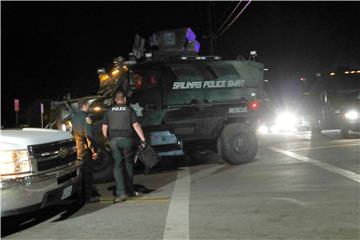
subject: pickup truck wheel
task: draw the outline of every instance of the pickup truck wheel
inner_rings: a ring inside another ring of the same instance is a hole
[[[317,128],[312,128],[311,130],[311,134],[314,135],[320,135],[321,133],[321,129]]]
[[[220,153],[222,158],[226,161],[231,164],[236,165],[252,161],[255,157],[257,153],[258,146],[258,142],[256,137],[255,132],[250,131],[246,125],[242,124],[231,124],[226,126],[223,131],[220,137]]]
[[[104,149],[100,149],[98,154],[98,158],[93,164],[93,171],[94,171],[93,175],[93,179],[94,183],[102,183],[107,182],[113,180],[113,160],[110,152],[109,152]]]
[[[320,123],[316,121],[312,121],[310,125],[310,130],[312,135],[320,135],[321,133],[321,125]]]
[[[342,137],[346,139],[350,138],[350,136],[349,129],[345,127],[344,127],[342,128],[341,129],[341,133]]]

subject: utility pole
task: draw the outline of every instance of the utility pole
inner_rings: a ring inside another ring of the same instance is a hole
[[[15,121],[16,129],[19,125],[19,115],[20,107],[20,103],[19,99],[14,99],[14,105],[15,117]]]
[[[40,107],[41,117],[41,128],[44,128],[44,105],[41,101]]]
[[[212,3],[210,0],[208,7],[208,17],[209,33],[209,41],[210,51],[210,55],[214,55],[214,36],[212,22]]]

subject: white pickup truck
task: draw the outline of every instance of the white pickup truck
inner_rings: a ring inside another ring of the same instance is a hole
[[[19,214],[48,206],[73,196],[77,196],[81,189],[81,171],[80,173],[81,162],[76,160],[76,146],[72,135],[68,132],[64,132],[55,130],[28,128],[14,130],[0,130],[0,179],[1,201],[1,217]]]

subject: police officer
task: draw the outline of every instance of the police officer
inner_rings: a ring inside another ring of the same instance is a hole
[[[116,184],[116,188],[114,202],[115,203],[126,200],[128,196],[125,192],[134,193],[133,182],[133,157],[134,153],[133,146],[134,141],[133,136],[135,131],[140,139],[143,146],[146,144],[144,134],[141,126],[134,111],[130,107],[126,105],[126,96],[123,90],[118,90],[115,94],[115,105],[113,106],[105,113],[103,121],[102,130],[105,139],[110,141],[110,145],[114,161],[114,176]],[[125,162],[126,168],[125,174],[123,174],[123,162]],[[128,189],[124,186],[126,181],[128,184]]]
[[[74,112],[72,118],[72,122],[73,134],[76,142],[77,152],[77,158],[83,162],[83,185],[84,201],[88,203],[99,202],[99,198],[97,196],[97,192],[93,184],[93,160],[97,160],[97,150],[96,150],[94,138],[92,134],[91,127],[92,121],[88,114],[89,105],[85,99],[79,100],[79,105],[80,111]]]

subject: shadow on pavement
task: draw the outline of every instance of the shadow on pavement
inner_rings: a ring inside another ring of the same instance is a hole
[[[54,217],[63,212],[64,220],[70,216],[75,213],[83,206],[79,204],[62,204],[60,205],[55,205],[42,209],[32,212],[14,216],[4,217],[1,218],[1,238],[29,228],[48,220]]]

